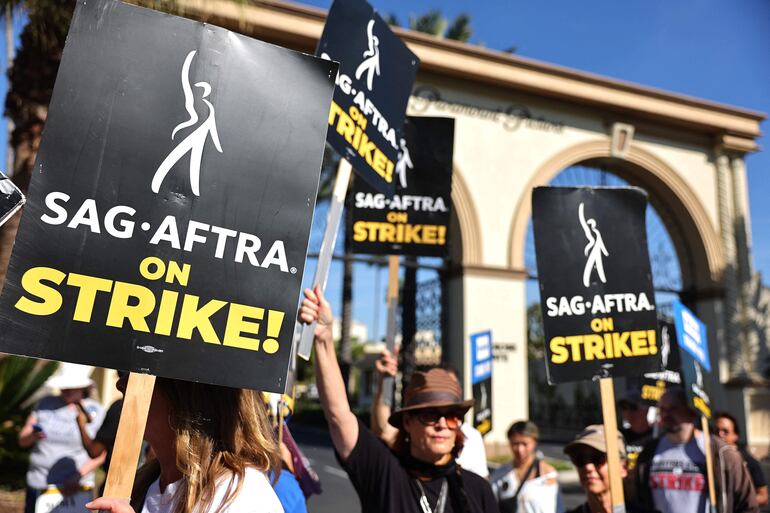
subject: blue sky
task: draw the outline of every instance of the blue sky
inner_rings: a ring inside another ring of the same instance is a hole
[[[470,14],[474,31],[471,41],[497,50],[516,46],[519,55],[655,87],[770,113],[770,4],[765,0],[695,0],[691,1],[649,0],[575,2],[570,0],[512,1],[402,0],[376,1],[372,4],[384,15],[394,13],[403,25],[411,17],[439,7],[448,19],[462,12]],[[747,157],[755,265],[770,282],[770,200],[770,151],[763,151]],[[367,323],[377,336],[384,332],[384,314],[381,309],[388,274],[365,265],[357,265],[354,277],[361,286],[355,288],[354,317]],[[336,306],[340,304],[340,265],[334,265],[327,293]],[[306,0],[308,4],[328,8],[331,0]],[[4,163],[5,133],[3,129],[0,138],[0,162]],[[758,141],[766,150],[770,150],[770,137],[765,135]],[[321,238],[313,236],[310,251],[317,251]],[[315,222],[317,232],[323,229],[324,217],[319,215]],[[0,95],[5,98],[5,76],[0,79]],[[309,281],[314,262],[308,262],[305,279]],[[4,38],[0,55],[5,58]],[[765,134],[769,130],[767,121],[762,127]],[[430,272],[420,278],[428,279]]]
[[[770,112],[770,6],[766,0],[696,0],[691,2],[663,0],[633,0],[625,2],[598,0],[579,2],[569,0],[513,1],[403,0],[375,1],[371,4],[383,15],[393,13],[403,26],[411,17],[439,7],[448,19],[464,12],[470,14],[474,33],[470,41],[500,50],[515,46],[519,55],[628,81],[764,112]],[[747,156],[755,266],[765,276],[764,283],[770,282],[770,202],[766,198],[770,196],[770,137],[765,135],[758,142],[766,151]],[[310,0],[305,2],[326,9],[331,4],[331,0]],[[761,128],[766,133],[770,130],[766,121]],[[357,310],[357,317],[364,318],[364,310]],[[334,297],[336,288],[329,292]]]

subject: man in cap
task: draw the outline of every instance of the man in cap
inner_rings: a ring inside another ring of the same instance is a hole
[[[622,418],[627,427],[623,427],[620,431],[625,438],[628,457],[628,470],[633,470],[638,456],[641,452],[645,444],[652,440],[653,436],[653,426],[648,422],[647,414],[649,409],[643,402],[641,395],[638,391],[629,391],[624,398],[619,401],[619,405]]]
[[[663,436],[650,442],[638,457],[635,477],[637,494],[635,502],[665,513],[701,513],[706,511],[709,494],[704,438],[703,433],[695,429],[696,413],[689,407],[684,390],[678,386],[667,390],[660,399],[659,406]],[[709,445],[712,457],[718,513],[759,512],[756,496],[750,477],[741,457],[735,448],[712,436]]]
[[[566,512],[567,513],[612,513],[612,507],[610,488],[610,480],[607,462],[606,441],[603,425],[589,425],[579,435],[563,449],[577,469],[581,484],[586,494],[586,502],[581,505]],[[618,446],[621,463],[621,477],[625,479],[627,475],[626,464],[626,447],[622,435],[618,433]],[[627,503],[627,511],[639,511],[633,508],[629,508]]]

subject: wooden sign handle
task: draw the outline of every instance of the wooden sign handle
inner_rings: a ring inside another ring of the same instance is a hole
[[[705,416],[701,416],[701,425],[704,436],[704,450],[706,458],[707,476],[710,503],[712,508],[711,511],[716,511],[716,495],[714,477],[714,470],[712,454],[710,447],[711,443],[710,436],[710,430],[708,420]]]
[[[154,375],[130,373],[122,407],[115,443],[105,485],[104,496],[113,498],[130,499],[149,410],[156,378]]]
[[[398,255],[389,255],[388,260],[389,267],[387,295],[387,313],[386,336],[386,347],[393,355],[395,347],[396,325],[396,311],[398,303],[398,285],[400,258]],[[386,375],[383,379],[383,401],[386,405],[390,405],[392,409],[396,407],[393,403],[394,389],[394,378]]]
[[[612,508],[613,513],[625,513],[625,506],[623,484],[621,476],[621,464],[618,443],[617,417],[615,404],[613,378],[602,378],[600,381],[600,387],[604,429],[606,444],[608,471],[610,479],[610,488]]]

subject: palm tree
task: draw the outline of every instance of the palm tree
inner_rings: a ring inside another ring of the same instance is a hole
[[[451,23],[443,16],[440,10],[435,9],[418,16],[410,16],[409,23],[409,29],[415,31],[429,34],[438,37],[464,42],[468,42],[473,32],[470,24],[471,20],[470,15],[463,13],[459,14]],[[387,23],[394,26],[400,26],[398,19],[395,14],[391,13],[386,18]]]
[[[8,77],[8,91],[5,104],[5,114],[15,124],[10,141],[14,156],[12,179],[25,193],[29,185],[35,157],[40,141],[67,32],[75,4],[75,0],[30,0],[23,3],[29,20],[21,34],[21,44]],[[18,226],[19,213],[0,228],[0,289],[4,281],[8,262]],[[0,0],[0,6],[5,14],[7,6],[15,8],[22,3],[17,0]]]

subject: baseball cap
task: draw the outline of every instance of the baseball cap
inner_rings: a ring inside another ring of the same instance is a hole
[[[606,453],[606,446],[604,425],[588,425],[581,433],[576,436],[574,440],[565,446],[564,453],[568,455],[580,445],[585,445],[593,448],[603,453]],[[625,441],[621,433],[618,431],[618,446],[621,460],[626,459],[627,454]]]

